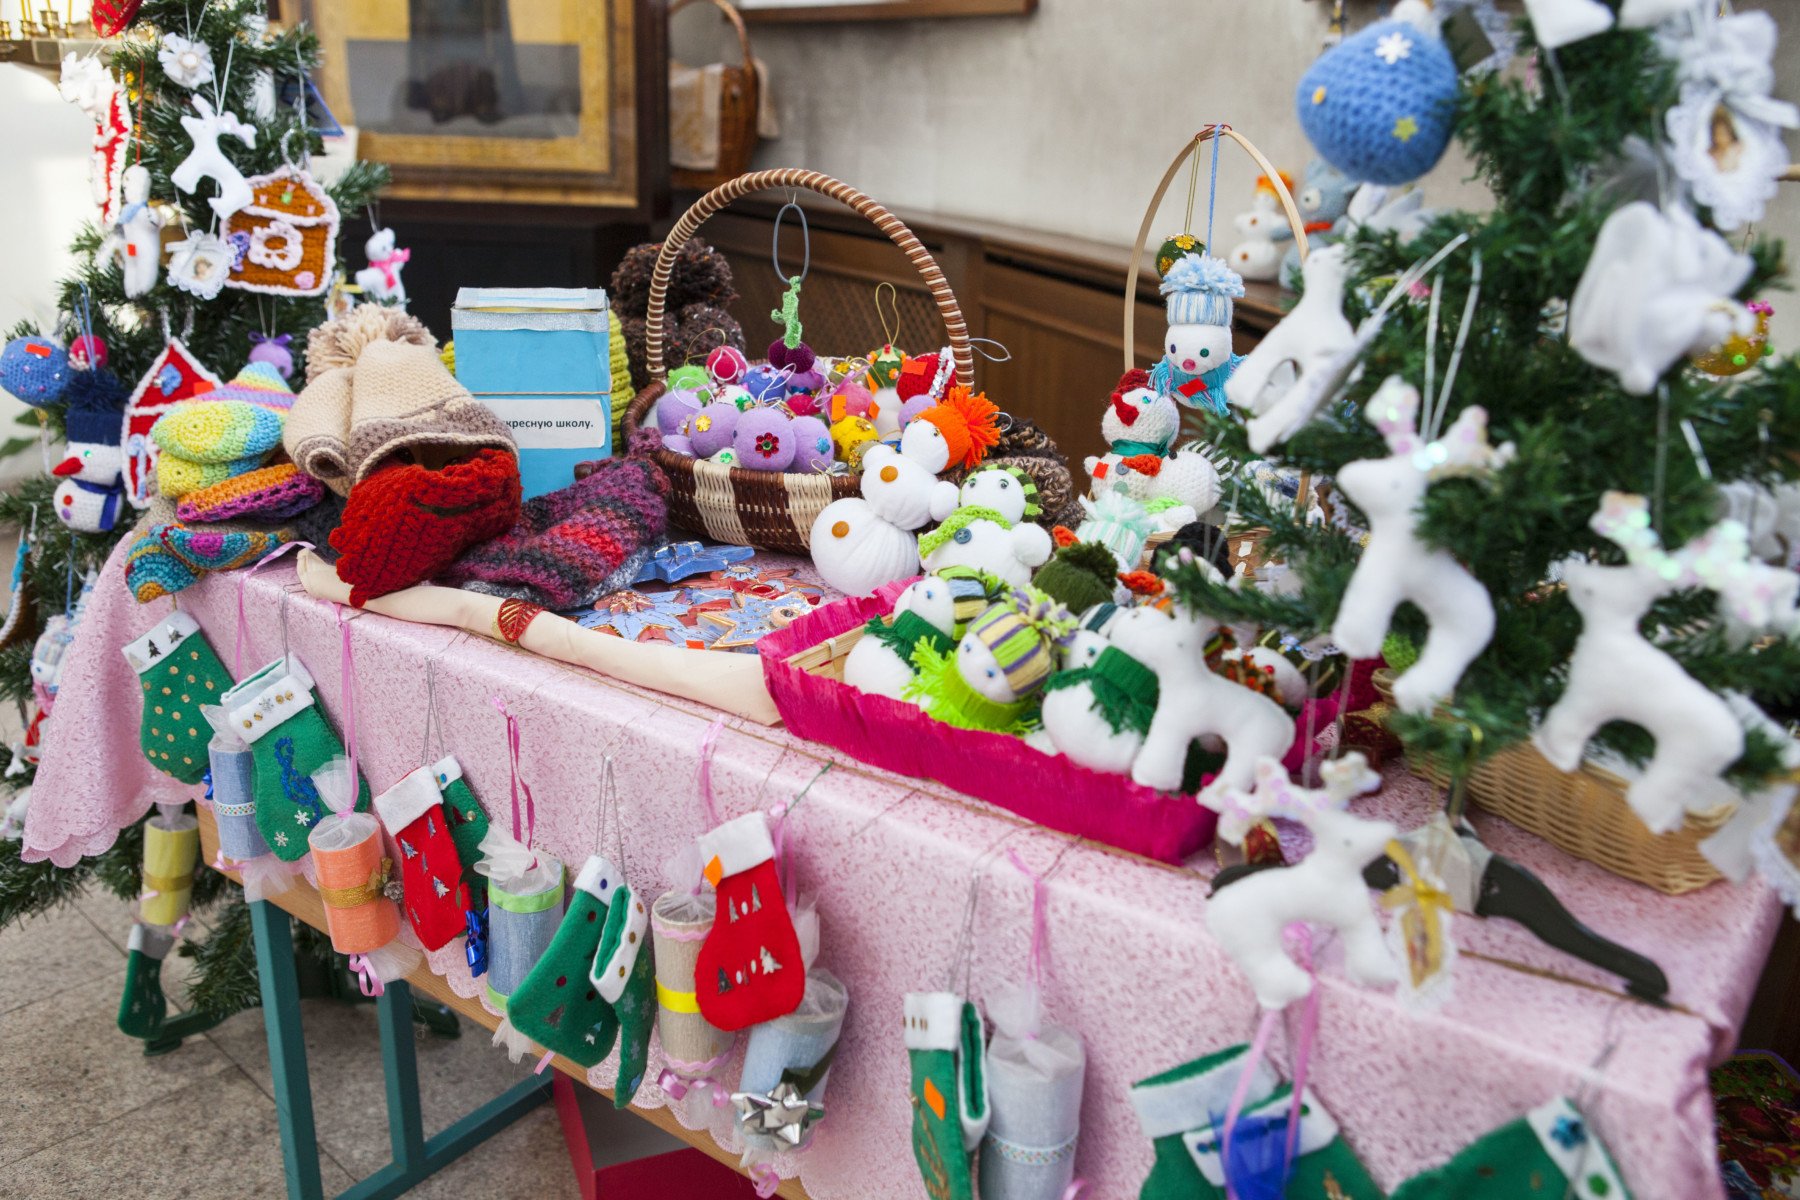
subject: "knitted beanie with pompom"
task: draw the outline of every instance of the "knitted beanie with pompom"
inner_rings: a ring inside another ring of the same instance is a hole
[[[1083,612],[1092,607],[1112,600],[1119,567],[1117,560],[1111,551],[1098,543],[1077,542],[1056,552],[1053,558],[1038,570],[1032,581],[1034,586],[1074,612]]]
[[[402,310],[368,302],[357,306],[348,313],[315,327],[308,336],[306,377],[309,385],[333,369],[353,367],[365,348],[376,342],[401,342],[436,347],[436,339],[419,320]]]

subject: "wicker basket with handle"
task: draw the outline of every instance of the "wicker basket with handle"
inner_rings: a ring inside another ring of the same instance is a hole
[[[704,169],[671,166],[671,183],[676,187],[703,191],[723,184],[747,171],[758,143],[758,115],[760,99],[760,83],[751,49],[748,30],[736,7],[727,0],[709,0],[734,27],[742,53],[742,65],[724,65],[721,70],[716,160],[712,167]],[[670,18],[696,0],[675,0],[667,10]],[[671,120],[698,119],[698,114],[684,114],[671,111]]]
[[[855,475],[762,472],[721,465],[661,448],[652,456],[669,478],[668,512],[671,524],[729,543],[806,554],[812,523],[832,500],[860,495],[859,480]],[[663,244],[653,271],[646,323],[647,363],[652,382],[636,396],[625,415],[626,439],[642,425],[653,423],[654,406],[665,392],[664,327],[666,301],[674,259],[707,218],[740,197],[768,189],[807,188],[845,204],[885,233],[921,273],[943,319],[959,382],[968,387],[974,379],[967,325],[940,267],[914,234],[885,208],[851,186],[817,172],[789,168],[760,171],[738,177],[701,197],[678,221]]]

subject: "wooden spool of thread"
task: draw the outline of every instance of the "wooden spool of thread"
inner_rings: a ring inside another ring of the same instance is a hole
[[[508,999],[550,945],[564,912],[564,866],[557,858],[541,853],[535,866],[506,881],[490,881],[487,986],[486,1000],[494,1008],[504,1013]]]
[[[713,925],[716,899],[711,893],[693,895],[672,891],[659,896],[652,908],[652,927],[657,998],[657,1028],[670,1071],[692,1078],[713,1074],[711,1066],[731,1049],[733,1036],[713,1026],[699,1011],[695,991],[695,969],[702,942]]]
[[[382,892],[393,868],[385,855],[377,820],[371,812],[353,812],[328,815],[313,828],[308,840],[313,857],[333,948],[344,955],[366,955],[387,945],[398,935],[401,918],[397,905]]]
[[[259,858],[269,853],[269,849],[256,823],[253,787],[253,752],[240,740],[229,746],[216,734],[209,745],[209,760],[212,782],[212,802],[216,821],[220,852],[228,859],[241,862]]]
[[[197,818],[187,812],[171,817],[160,814],[149,819],[145,829],[140,920],[145,924],[165,927],[174,925],[189,912],[192,886],[200,848]]]

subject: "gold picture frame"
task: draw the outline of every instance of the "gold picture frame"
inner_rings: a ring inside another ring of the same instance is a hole
[[[576,204],[649,212],[666,187],[661,167],[667,60],[662,25],[650,11],[653,0],[305,0],[302,11],[319,36],[323,58],[317,82],[324,100],[341,124],[358,126],[359,157],[388,164],[394,175],[389,197],[425,200]]]

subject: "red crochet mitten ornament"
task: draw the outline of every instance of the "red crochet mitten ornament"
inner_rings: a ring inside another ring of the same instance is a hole
[[[723,824],[699,839],[706,880],[717,890],[717,905],[713,924],[698,954],[695,971],[696,1000],[702,1016],[717,1028],[730,1032],[789,1014],[799,1006],[805,991],[805,968],[796,931],[784,899],[773,860],[773,848],[764,813],[754,812]]]
[[[426,950],[436,951],[467,930],[466,913],[473,907],[445,806],[439,767],[447,771],[456,765],[453,758],[442,763],[414,770],[373,801],[377,813],[399,850],[405,914]]]

